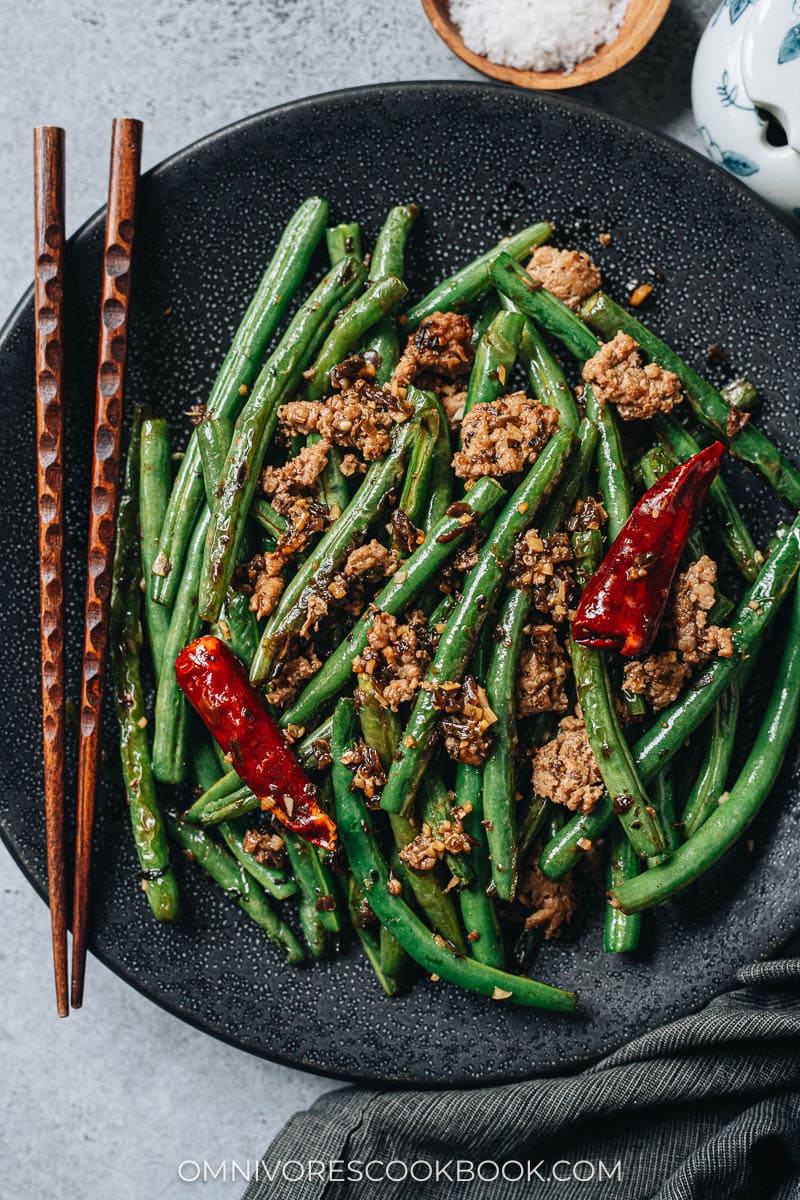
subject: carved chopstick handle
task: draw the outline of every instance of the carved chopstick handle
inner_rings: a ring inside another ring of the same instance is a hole
[[[96,389],[94,444],[90,500],[81,703],[75,862],[71,1000],[74,1008],[82,1004],[87,941],[90,868],[105,669],[123,411],[123,397],[136,197],[139,178],[142,122],[125,118],[114,120],[104,254]]]
[[[34,131],[35,283],[34,288],[38,508],[39,520],[40,630],[41,658],[44,795],[48,878],[56,1000],[59,1016],[68,1016],[67,943],[67,915],[64,802],[65,790],[65,657],[63,420],[63,315],[65,219],[64,210],[64,130],[54,127],[37,127]]]

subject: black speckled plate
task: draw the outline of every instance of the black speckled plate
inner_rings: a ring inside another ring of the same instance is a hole
[[[205,398],[215,370],[283,222],[301,199],[313,191],[329,197],[334,219],[360,219],[369,242],[389,205],[414,198],[425,208],[409,254],[408,282],[416,295],[502,235],[543,216],[556,219],[563,242],[596,250],[611,289],[625,297],[629,280],[664,272],[646,317],[701,369],[712,341],[758,381],[765,401],[758,420],[785,448],[798,454],[796,335],[800,304],[796,240],[752,196],[711,164],[678,146],[569,101],[482,84],[435,83],[376,87],[315,98],[254,117],[188,148],[144,178],[138,227],[128,400],[147,401],[182,429],[182,411]],[[746,961],[771,954],[800,927],[800,896],[796,867],[800,812],[797,764],[793,757],[748,842],[735,849],[696,889],[649,920],[641,954],[632,962],[602,954],[599,911],[570,940],[545,946],[535,966],[538,977],[579,989],[583,1001],[574,1019],[484,1001],[447,986],[424,982],[402,999],[384,1000],[356,946],[333,961],[298,970],[285,966],[268,940],[197,871],[179,866],[185,913],[177,928],[156,928],[141,894],[124,805],[110,778],[102,783],[95,840],[92,949],[106,964],[152,999],[202,1029],[270,1059],[347,1079],[425,1085],[493,1084],[577,1066],[630,1038],[705,1003]],[[31,296],[14,313],[0,341],[0,461],[3,465],[2,618],[6,649],[1,705],[4,733],[0,801],[3,836],[33,885],[44,894],[45,859],[40,777]],[[70,616],[68,657],[74,678],[80,653],[80,604],[102,233],[100,215],[70,241],[68,445]],[[778,512],[764,488],[738,471],[736,486],[762,536]],[[614,235],[608,251],[596,245],[601,229]],[[105,740],[113,759],[113,729]]]

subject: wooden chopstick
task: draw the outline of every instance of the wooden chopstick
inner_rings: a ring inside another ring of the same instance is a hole
[[[105,236],[95,408],[94,443],[90,500],[82,680],[76,825],[71,996],[74,1009],[82,1004],[87,944],[91,856],[106,658],[123,410],[123,395],[136,197],[140,165],[142,122],[122,117],[113,122],[108,205]]]
[[[34,308],[35,326],[37,473],[39,528],[40,623],[45,823],[54,974],[58,1016],[69,1015],[67,963],[67,879],[65,857],[65,657],[63,417],[63,315],[65,216],[64,209],[64,130],[40,125],[34,129],[35,284]]]

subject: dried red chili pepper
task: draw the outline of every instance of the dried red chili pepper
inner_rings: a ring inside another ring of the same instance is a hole
[[[233,766],[243,781],[283,824],[310,842],[325,849],[332,849],[337,835],[335,824],[318,804],[316,788],[301,766],[269,712],[259,692],[251,685],[244,665],[219,638],[202,635],[181,651],[174,664],[177,682],[224,752],[230,755]]]
[[[668,472],[651,487],[639,501],[583,593],[573,623],[573,638],[583,646],[617,649],[626,657],[644,653],[650,648],[662,621],[680,559],[712,482],[718,473],[724,445],[716,442]]]

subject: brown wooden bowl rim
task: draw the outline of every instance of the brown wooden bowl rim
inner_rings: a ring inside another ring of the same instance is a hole
[[[579,87],[606,77],[631,62],[650,41],[661,24],[672,0],[654,0],[635,23],[636,37],[632,32],[629,40],[620,45],[628,18],[627,13],[617,38],[603,47],[591,57],[578,64],[572,72],[566,74],[562,71],[537,72],[503,65],[475,53],[467,47],[449,16],[449,0],[422,0],[422,6],[434,30],[450,49],[463,61],[486,76],[524,88],[542,90],[556,90]]]

